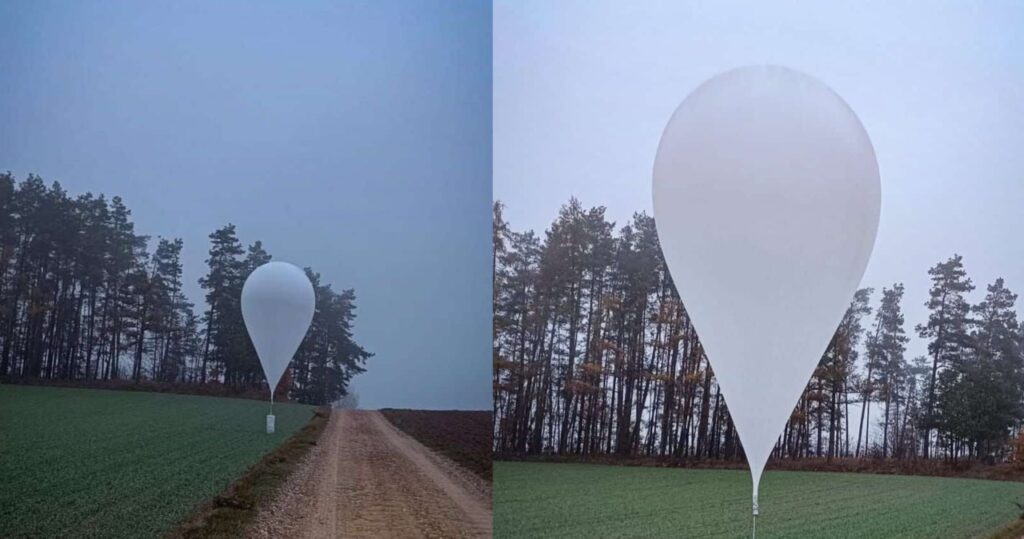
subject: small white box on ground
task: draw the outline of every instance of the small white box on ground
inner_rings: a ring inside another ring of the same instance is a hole
[[[275,415],[266,415],[266,430],[268,434],[273,434],[275,431]]]

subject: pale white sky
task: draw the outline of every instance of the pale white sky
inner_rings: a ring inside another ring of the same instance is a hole
[[[651,212],[651,171],[659,137],[672,111],[697,85],[717,73],[746,64],[778,64],[806,72],[831,86],[858,114],[875,146],[882,178],[882,213],[878,239],[862,285],[875,287],[874,306],[884,285],[904,281],[908,358],[926,352],[913,327],[927,318],[928,268],[958,251],[978,289],[972,300],[981,300],[985,285],[1002,275],[1011,289],[1024,293],[1024,37],[1024,3],[1004,2],[968,3],[872,2],[671,2],[659,3],[551,2],[512,0],[496,2],[494,14],[494,196],[507,204],[506,217],[514,229],[546,229],[568,197],[576,195],[585,205],[606,205],[609,218],[621,225],[636,211]]]

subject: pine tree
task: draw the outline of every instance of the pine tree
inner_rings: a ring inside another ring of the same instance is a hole
[[[347,394],[347,387],[352,377],[364,371],[363,365],[373,355],[354,342],[352,334],[352,324],[355,318],[354,308],[355,294],[351,289],[337,293],[332,290],[330,285],[321,284],[320,275],[306,267],[307,275],[314,286],[316,297],[316,307],[312,325],[295,355],[293,383],[291,397],[299,402],[320,405],[336,402]]]
[[[239,258],[244,252],[235,232],[235,226],[230,223],[209,235],[211,245],[207,262],[209,269],[208,274],[199,281],[200,286],[207,291],[206,298],[208,308],[204,316],[206,330],[200,377],[200,383],[206,383],[209,365],[216,364],[225,372],[229,371],[231,345],[237,341],[237,327],[241,318],[240,299],[236,292],[240,290],[243,266]]]
[[[881,303],[876,313],[876,332],[868,343],[868,361],[874,365],[880,391],[884,399],[884,411],[882,457],[887,457],[889,448],[891,409],[894,402],[898,402],[902,376],[906,369],[906,363],[904,358],[905,346],[908,341],[903,328],[904,318],[900,306],[904,290],[902,283],[895,283],[892,288],[883,288]]]
[[[927,323],[916,326],[919,336],[931,340],[928,347],[932,362],[924,415],[921,421],[923,428],[923,455],[926,459],[930,456],[931,432],[937,425],[935,410],[937,399],[937,376],[940,369],[946,361],[955,360],[967,341],[970,306],[965,296],[975,288],[964,270],[961,256],[956,254],[945,262],[941,262],[929,270],[932,283],[929,300],[925,304],[931,312]]]
[[[970,352],[953,361],[942,375],[942,384],[946,398],[942,402],[941,413],[943,429],[954,442],[954,456],[965,447],[968,456],[993,459],[1004,452],[1011,428],[1019,424],[1024,415],[1024,361],[1021,357],[1019,334],[1020,330],[1014,309],[1016,295],[1006,288],[1001,278],[988,286],[985,300],[971,309],[974,315]]]
[[[821,394],[820,403],[816,411],[818,427],[818,445],[816,453],[820,455],[822,451],[821,442],[824,418],[828,419],[828,441],[827,456],[831,458],[839,455],[844,448],[840,441],[840,433],[848,430],[843,423],[847,416],[845,399],[848,395],[850,380],[857,367],[858,354],[857,350],[863,331],[861,320],[871,312],[869,301],[873,290],[868,287],[857,290],[815,373],[811,386],[816,386]]]

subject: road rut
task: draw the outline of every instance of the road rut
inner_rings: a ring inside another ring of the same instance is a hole
[[[409,538],[491,537],[491,520],[490,487],[479,478],[429,449],[396,428],[377,411],[335,410],[319,444],[309,453],[299,469],[282,488],[277,500],[259,514],[252,531],[253,537],[364,538],[390,537]]]

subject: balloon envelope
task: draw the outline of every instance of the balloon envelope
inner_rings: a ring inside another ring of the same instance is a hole
[[[876,158],[867,133],[849,106],[822,82],[787,68],[763,66],[736,69],[711,78],[686,98],[669,121],[658,148],[653,175],[653,201],[657,230],[668,268],[712,366],[745,451],[753,478],[755,514],[759,479],[770,452],[838,326],[864,272],[874,243],[880,214],[880,182]]]
[[[303,270],[289,263],[273,261],[259,267],[250,274],[243,286],[241,301],[243,318],[248,332],[258,355],[273,396],[276,386],[302,341],[310,325],[314,314],[315,298],[313,287]]]

